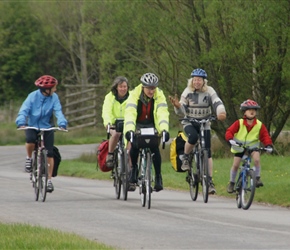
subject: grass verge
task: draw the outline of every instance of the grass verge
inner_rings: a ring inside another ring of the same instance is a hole
[[[92,241],[86,239],[79,236],[75,234],[64,233],[57,230],[53,230],[36,226],[32,226],[25,224],[0,224],[0,249],[9,249],[13,250],[18,249],[24,250],[22,249],[92,249],[113,250],[114,248]]]

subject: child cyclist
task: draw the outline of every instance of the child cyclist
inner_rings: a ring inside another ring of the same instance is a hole
[[[251,148],[256,148],[260,146],[260,142],[262,142],[268,150],[266,151],[270,153],[273,151],[272,142],[271,138],[265,125],[261,121],[256,118],[257,113],[257,109],[261,109],[258,103],[252,100],[248,99],[239,106],[243,113],[243,118],[235,121],[227,130],[225,135],[225,139],[231,144],[231,152],[234,153],[234,159],[232,167],[230,173],[230,181],[227,187],[227,193],[234,193],[234,186],[237,173],[241,160],[244,154],[244,149],[236,145],[241,144],[244,146],[248,146]],[[254,162],[256,178],[256,187],[262,187],[263,185],[260,176],[261,169],[260,162],[260,152],[255,150],[252,154],[252,158]]]

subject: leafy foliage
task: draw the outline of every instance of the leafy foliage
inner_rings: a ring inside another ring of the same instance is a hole
[[[141,75],[150,70],[160,77],[160,85],[166,94],[181,94],[193,68],[202,67],[208,72],[210,86],[214,87],[225,104],[227,111],[227,121],[223,123],[216,123],[212,126],[219,138],[223,139],[226,128],[241,116],[239,104],[249,98],[255,99],[262,107],[259,117],[272,133],[274,142],[283,128],[290,114],[289,72],[287,67],[290,60],[288,48],[290,7],[288,0],[274,1],[238,1],[215,0],[209,1],[181,0],[175,1],[151,0],[149,1],[74,1],[68,2],[58,1],[42,2],[1,2],[0,41],[1,55],[0,60],[1,102],[14,98],[24,98],[34,87],[32,83],[38,76],[45,73],[55,75],[62,83],[73,84],[85,84],[90,83],[108,86],[118,74],[128,77],[131,87],[137,86]],[[172,121],[172,126],[176,126],[176,122]]]

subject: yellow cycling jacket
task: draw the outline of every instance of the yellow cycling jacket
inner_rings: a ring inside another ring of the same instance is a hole
[[[118,101],[116,99],[115,95],[110,91],[105,97],[102,109],[102,113],[103,123],[105,127],[110,123],[111,125],[114,124],[115,124],[115,120],[118,118],[124,118],[125,106],[126,108],[127,101],[128,99],[121,103]]]
[[[257,124],[252,128],[250,132],[247,131],[247,127],[244,125],[243,120],[244,119],[239,119],[240,126],[239,131],[235,134],[233,139],[237,142],[242,144],[242,145],[247,147],[247,146],[251,148],[255,148],[260,146],[260,139],[259,141],[260,130],[262,126],[262,122],[257,119]],[[240,147],[236,146],[233,145],[231,148],[231,152],[234,153],[240,153],[244,151],[244,149]]]
[[[153,111],[155,127],[160,134],[163,130],[169,131],[169,115],[168,108],[165,96],[162,90],[158,88],[157,87],[153,97],[154,101],[154,111]],[[140,97],[142,90],[142,84],[139,84],[135,89],[130,92],[130,96],[127,100],[127,102],[124,119],[124,134],[130,130],[134,131],[136,130],[137,110],[138,101]]]

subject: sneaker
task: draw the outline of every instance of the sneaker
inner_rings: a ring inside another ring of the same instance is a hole
[[[106,166],[109,168],[113,168],[114,164],[114,157],[113,153],[108,153],[107,157],[106,158]]]
[[[256,187],[258,188],[264,186],[262,181],[261,181],[260,177],[256,177]]]
[[[233,193],[234,191],[234,187],[235,183],[233,182],[229,182],[228,186],[227,187],[227,192],[229,193]]]
[[[216,192],[214,184],[212,180],[210,180],[209,185],[208,193],[211,194],[215,194]]]
[[[51,181],[49,180],[47,183],[47,192],[51,193],[52,192],[54,191],[54,187]]]
[[[30,173],[32,172],[32,159],[30,158],[26,158],[25,167],[25,172]]]
[[[163,190],[162,176],[160,175],[158,176],[156,176],[155,179],[155,183],[154,190],[157,192],[161,191],[162,190]]]
[[[188,155],[184,154],[183,157],[181,169],[184,171],[188,171],[190,168],[189,162]]]

